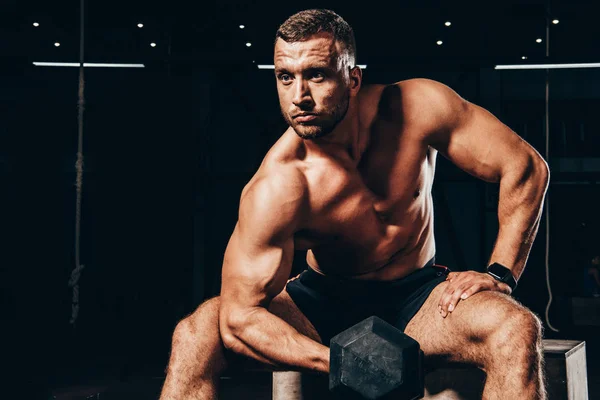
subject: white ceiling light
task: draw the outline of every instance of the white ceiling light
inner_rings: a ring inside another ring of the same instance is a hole
[[[150,42],[150,46],[154,48],[155,47],[157,46],[156,43],[152,42],[151,44]]]
[[[437,41],[437,45],[442,45],[443,43],[443,41],[439,40]]]
[[[537,44],[538,43],[541,43],[543,41],[541,40],[543,39],[540,38],[536,39]]]
[[[528,58],[526,56],[522,56],[522,59],[525,60]]]
[[[573,63],[571,64],[551,64],[513,65],[496,65],[495,69],[499,70],[518,69],[523,70],[532,69],[559,69],[582,68],[600,68],[600,63]]]
[[[144,26],[144,24],[142,23],[138,23],[137,26],[139,28],[143,28]]]
[[[239,25],[240,30],[241,29],[244,29],[246,27],[243,25]]]
[[[251,47],[253,45],[249,42],[247,42],[246,45],[247,47]]]
[[[59,42],[55,42],[57,43],[54,43],[55,48],[56,47],[60,47],[61,44]]]
[[[128,64],[106,63],[84,63],[84,67],[89,67],[112,68],[145,68],[144,64]],[[33,62],[34,66],[47,67],[79,67],[80,63],[51,62]]]
[[[559,23],[559,20],[557,19],[555,19],[551,22],[556,25],[557,24]]]
[[[452,22],[449,21],[445,22],[445,26],[449,27],[450,25],[451,27],[451,23]]]
[[[37,22],[34,22],[33,25],[34,27],[38,27],[41,25]]]

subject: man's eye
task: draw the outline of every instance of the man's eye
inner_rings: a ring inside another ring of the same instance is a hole
[[[279,79],[283,82],[287,82],[292,78],[287,74],[280,74]]]
[[[325,75],[323,73],[319,72],[315,72],[314,74],[313,72],[313,78],[317,80],[321,80],[325,78]]]

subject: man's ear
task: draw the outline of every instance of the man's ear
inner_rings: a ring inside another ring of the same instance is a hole
[[[362,83],[362,71],[360,67],[358,66],[354,66],[350,71],[349,77],[350,81],[350,90],[354,93],[358,93],[361,87]]]

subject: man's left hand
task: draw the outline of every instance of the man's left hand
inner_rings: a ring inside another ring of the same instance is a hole
[[[455,310],[459,301],[468,299],[475,293],[488,290],[501,292],[507,294],[511,294],[511,289],[508,284],[498,281],[488,274],[474,271],[465,271],[463,272],[450,272],[446,279],[448,283],[445,290],[440,299],[438,309],[442,316],[445,317],[451,312]]]

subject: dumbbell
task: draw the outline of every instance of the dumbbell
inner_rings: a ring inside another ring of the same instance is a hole
[[[423,354],[417,341],[402,332],[390,324],[375,316],[371,316],[333,337],[330,342],[330,361],[329,390],[337,397],[347,399],[357,398],[376,399],[397,399],[410,400],[422,398],[424,394]]]

